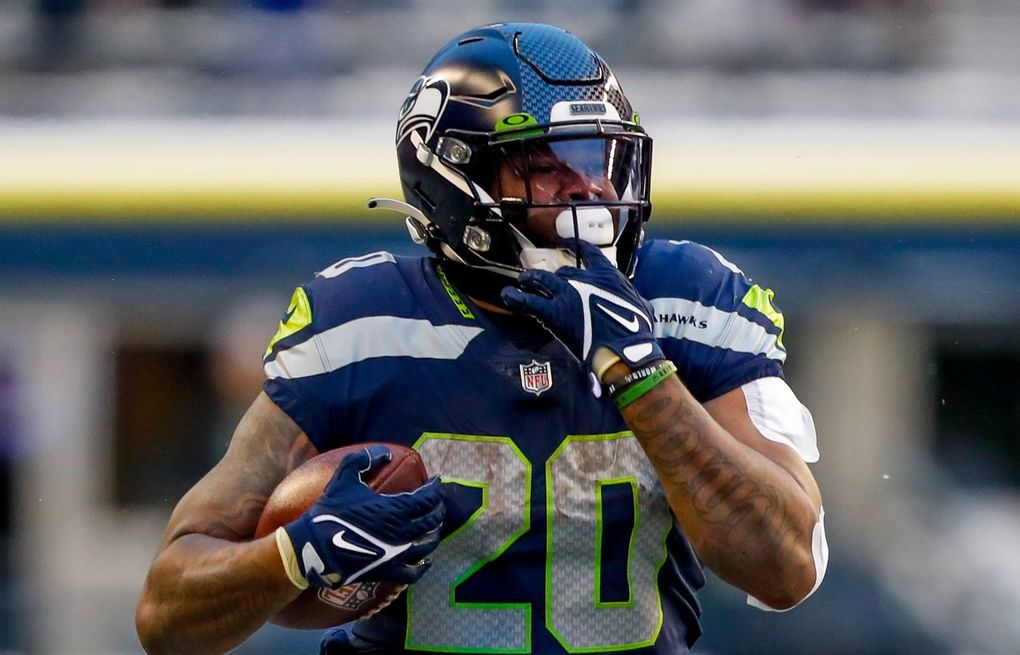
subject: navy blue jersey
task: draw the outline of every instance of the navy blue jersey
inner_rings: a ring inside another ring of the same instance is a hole
[[[542,653],[591,652],[685,653],[701,632],[695,591],[705,584],[701,568],[668,505],[654,470],[610,398],[593,396],[589,378],[576,359],[530,318],[484,314],[451,286],[436,261],[377,253],[338,262],[297,291],[266,355],[266,393],[303,428],[320,452],[359,441],[389,441],[415,447],[432,475],[441,475],[448,519],[430,571],[389,608],[353,628],[361,638],[387,644],[387,652]],[[690,242],[650,242],[642,248],[634,285],[655,307],[656,335],[695,396],[706,401],[759,377],[782,374],[782,316],[771,305],[771,292],[759,288],[713,251]]]

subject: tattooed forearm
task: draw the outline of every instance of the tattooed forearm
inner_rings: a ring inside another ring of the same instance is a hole
[[[184,496],[173,513],[139,601],[136,621],[140,637],[147,652],[225,652],[245,639],[298,593],[283,569],[274,537],[252,538],[266,500],[284,476],[317,452],[299,427],[263,394],[258,398],[240,422],[224,458]]]
[[[645,406],[640,407],[631,421],[636,433],[646,435],[643,444],[653,464],[684,496],[702,520],[719,528],[719,538],[731,542],[730,535],[743,527],[746,522],[763,522],[767,528],[781,515],[782,500],[768,484],[757,481],[741,466],[741,462],[723,452],[704,431],[706,423],[695,412],[690,400],[670,394],[663,394]]]
[[[738,442],[710,416],[703,406],[694,399],[677,378],[664,383],[623,410],[624,417],[642,445],[660,478],[671,506],[700,557],[720,576],[763,598],[774,592],[779,578],[792,580],[802,588],[805,576],[801,570],[810,556],[810,533],[815,519],[812,507],[802,490],[785,470],[767,458]]]
[[[240,541],[250,537],[269,496],[258,494],[249,494],[238,498],[236,510],[216,519],[210,520],[208,524],[197,531],[209,536],[230,541]]]
[[[270,478],[274,485],[281,473],[286,474],[308,459],[317,454],[317,450],[307,438],[299,438],[302,434],[301,428],[283,412],[275,411],[258,411],[265,405],[273,403],[264,395],[259,397],[252,409],[239,424],[234,440],[243,447],[247,446],[251,451],[244,454],[252,464],[257,464],[256,469],[262,472],[260,478]],[[253,440],[246,438],[248,433],[274,435],[270,438]]]
[[[226,456],[185,499],[205,507],[205,511],[187,513],[179,528],[179,533],[198,533],[230,541],[242,541],[251,537],[265,503],[279,481],[299,465],[316,454],[316,449],[292,420],[276,408],[266,396],[260,396],[239,423]]]
[[[306,439],[295,439],[289,445],[284,441],[268,441],[263,446],[265,459],[254,461],[275,462],[273,467],[249,467],[250,476],[236,481],[238,485],[228,496],[233,500],[231,510],[197,530],[210,536],[231,541],[239,541],[250,537],[272,490],[281,478],[318,453],[317,449]]]
[[[301,439],[293,442],[288,450],[285,462],[285,469],[287,473],[291,472],[301,464],[318,454],[318,451],[312,443],[306,439]]]

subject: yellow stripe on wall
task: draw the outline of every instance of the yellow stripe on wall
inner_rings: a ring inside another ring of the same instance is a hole
[[[363,204],[369,196],[400,196],[393,144],[393,125],[388,121],[181,121],[154,122],[48,121],[1,121],[0,134],[5,156],[0,157],[0,222],[71,221],[141,221],[165,223],[182,220],[257,221],[284,218],[325,222],[373,220]],[[795,223],[947,221],[951,223],[1020,224],[1020,126],[900,123],[756,121],[654,123],[645,121],[654,139],[653,200],[655,220],[746,222],[765,215]]]
[[[30,223],[54,221],[149,222],[160,223],[183,221],[261,222],[281,219],[326,222],[343,221],[357,223],[384,221],[394,216],[368,212],[364,203],[371,194],[400,198],[399,190],[352,189],[346,192],[325,188],[296,190],[278,189],[183,189],[179,191],[131,188],[78,190],[56,189],[34,192],[0,189],[0,223]],[[740,223],[765,216],[795,223],[951,223],[1020,224],[1020,193],[980,193],[958,189],[905,191],[804,190],[780,192],[691,188],[653,193],[654,222],[682,221]]]

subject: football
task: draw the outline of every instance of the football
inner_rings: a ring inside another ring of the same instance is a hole
[[[273,623],[290,628],[308,629],[327,628],[370,615],[386,606],[401,594],[407,585],[365,581],[346,585],[333,590],[310,588],[303,592],[272,619]],[[347,446],[325,452],[303,463],[282,480],[271,495],[264,507],[255,531],[256,538],[271,534],[279,527],[296,519],[317,500],[345,456],[374,444],[367,443]],[[428,475],[420,456],[412,449],[396,444],[386,443],[392,454],[391,460],[365,475],[364,480],[372,489],[385,493],[412,491],[427,481]]]

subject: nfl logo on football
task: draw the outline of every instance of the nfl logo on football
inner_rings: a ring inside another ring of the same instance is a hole
[[[318,595],[321,601],[339,608],[351,610],[356,610],[363,604],[374,597],[378,582],[364,582],[345,585],[335,589],[320,589]]]
[[[540,363],[533,359],[529,364],[520,364],[520,370],[521,382],[524,390],[537,396],[551,388],[552,384],[552,370],[550,362]]]

